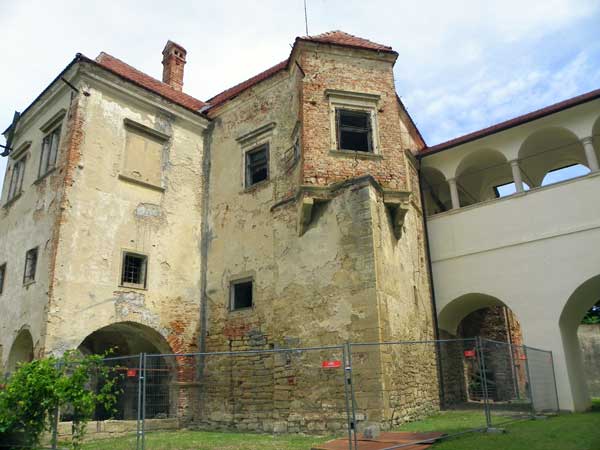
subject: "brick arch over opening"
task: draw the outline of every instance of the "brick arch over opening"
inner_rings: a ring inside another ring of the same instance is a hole
[[[576,410],[581,410],[588,409],[591,404],[584,373],[581,351],[577,334],[577,330],[581,321],[588,310],[600,300],[600,274],[587,280],[578,286],[567,300],[560,316],[559,323],[561,335],[571,390]]]
[[[33,341],[32,336],[28,329],[22,329],[17,335],[11,347],[7,362],[7,371],[10,373],[14,371],[20,362],[30,362],[33,358]]]

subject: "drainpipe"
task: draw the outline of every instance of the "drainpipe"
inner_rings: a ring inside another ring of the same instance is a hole
[[[419,182],[419,191],[422,215],[422,219],[424,232],[424,238],[427,261],[427,267],[432,305],[434,328],[434,339],[439,341],[439,326],[437,314],[437,309],[435,301],[435,291],[433,277],[431,257],[427,221],[426,219],[425,204],[421,182],[422,175],[421,170],[421,161],[422,157],[417,156],[418,167],[417,167]],[[442,361],[438,343],[436,346],[436,351],[438,372],[439,388],[440,402],[443,398],[444,390],[444,384],[442,368]]]
[[[207,291],[207,264],[208,250],[211,239],[208,221],[209,215],[209,199],[210,185],[211,163],[211,153],[212,133],[214,126],[214,122],[211,122],[204,133],[204,156],[202,168],[202,177],[203,181],[202,198],[200,249],[201,264],[200,269],[200,284],[201,290],[199,320],[199,326],[198,351],[202,353],[206,352],[206,340],[208,317],[208,311],[207,304],[208,300]],[[201,374],[202,364],[199,364],[199,374]]]

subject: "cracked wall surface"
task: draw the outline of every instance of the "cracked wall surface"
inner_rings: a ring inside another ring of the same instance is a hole
[[[51,247],[46,276],[49,308],[36,310],[38,324],[24,319],[44,339],[38,353],[59,353],[83,345],[88,352],[106,348],[113,338],[129,350],[172,353],[286,349],[363,342],[433,338],[433,323],[417,172],[411,153],[419,145],[395,93],[392,71],[394,56],[301,42],[286,69],[252,87],[210,113],[210,129],[206,118],[190,117],[170,104],[91,66],[81,71],[81,90],[88,94],[75,96],[69,114],[69,133],[61,152],[55,191],[61,193],[43,228]],[[268,431],[334,431],[346,426],[342,370],[324,371],[321,362],[343,358],[340,347],[330,351],[266,353],[238,360],[220,358],[203,360],[200,370],[191,370],[192,356],[170,358],[176,403],[166,409],[201,425]],[[438,407],[435,353],[426,351],[408,353],[374,346],[356,352],[355,364],[364,370],[357,380],[361,421],[398,423],[431,412]],[[328,96],[331,91],[377,99],[377,154],[367,156],[333,150],[331,112]],[[146,287],[122,286],[120,276],[124,250],[148,256]],[[245,152],[266,144],[269,150],[269,179],[249,187],[245,179]],[[233,281],[253,279],[253,308],[231,311],[230,290]],[[30,205],[45,201],[45,192],[28,201],[28,211],[15,213],[14,220],[43,221],[43,214]],[[409,358],[416,369],[399,374]],[[143,136],[150,134],[152,143],[146,146]],[[143,159],[146,151],[153,151],[153,158]]]

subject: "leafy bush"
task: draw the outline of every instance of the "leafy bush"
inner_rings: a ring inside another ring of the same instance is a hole
[[[60,358],[50,357],[22,364],[18,368],[6,381],[4,387],[0,392],[0,442],[7,442],[18,437],[20,445],[33,446],[39,445],[44,431],[50,431],[53,422],[57,420],[58,410],[69,410],[73,416],[72,439],[72,448],[79,449],[85,433],[86,424],[91,418],[96,407],[101,405],[110,410],[116,402],[117,389],[116,384],[117,380],[111,369],[102,364],[102,355],[92,355],[84,357],[75,352],[68,352]],[[100,379],[104,380],[97,392],[92,387],[93,382]]]

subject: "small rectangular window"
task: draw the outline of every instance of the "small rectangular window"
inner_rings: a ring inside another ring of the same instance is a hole
[[[40,158],[40,162],[38,174],[38,178],[43,176],[55,167],[60,139],[61,127],[58,127],[46,135],[43,140]]]
[[[6,272],[6,263],[5,263],[0,266],[0,294],[4,293],[3,292],[5,280]]]
[[[231,310],[237,310],[241,309],[250,308],[253,306],[253,280],[240,280],[232,283],[230,290],[230,300],[231,304],[230,306]]]
[[[27,251],[26,255],[24,273],[23,284],[28,284],[35,281],[38,253],[38,249],[37,247]]]
[[[337,109],[336,115],[338,142],[338,150],[346,150],[368,152],[372,152],[371,114],[369,112]]]
[[[246,187],[249,187],[260,182],[268,179],[269,175],[268,163],[269,163],[268,145],[265,144],[255,149],[248,151],[245,156],[246,174]]]
[[[23,179],[24,175],[25,165],[26,158],[24,157],[19,160],[13,163],[11,176],[7,198],[7,202],[11,200],[17,196],[22,192]]]
[[[135,253],[125,252],[123,255],[122,269],[121,284],[123,286],[142,288],[146,288],[147,262],[147,256]]]

